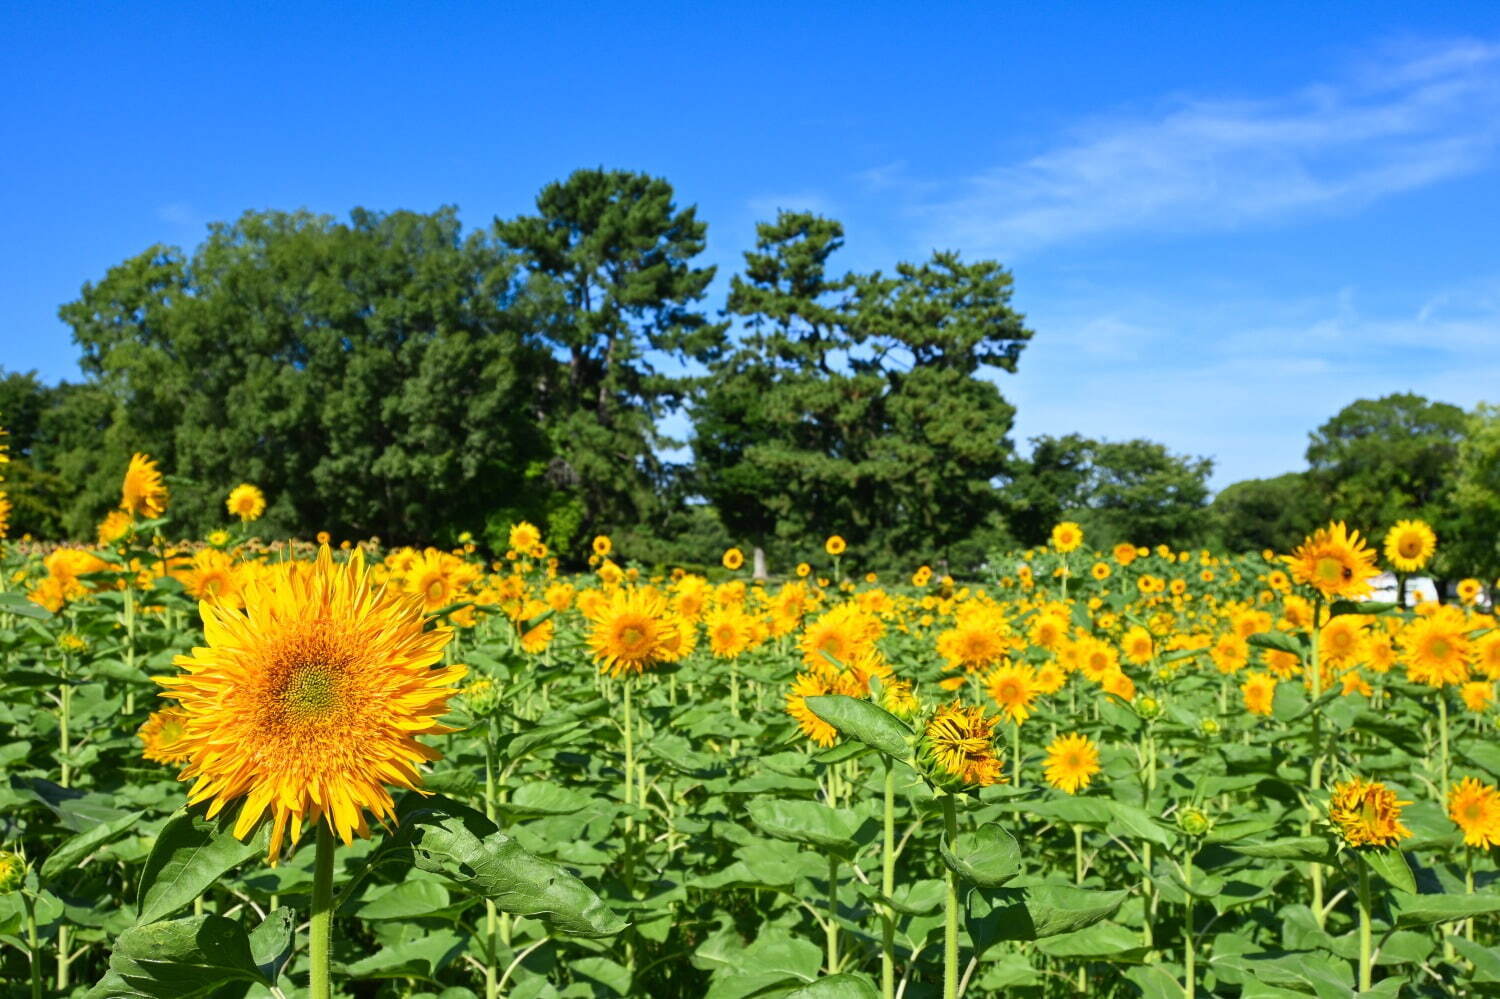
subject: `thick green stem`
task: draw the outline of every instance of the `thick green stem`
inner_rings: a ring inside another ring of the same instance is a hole
[[[634,804],[634,752],[632,682],[627,677],[623,684],[623,734],[624,744],[625,802],[627,806]],[[633,816],[626,814],[626,830],[629,834],[633,828]]]
[[[828,972],[830,976],[837,974],[839,961],[837,916],[838,912],[838,859],[831,854],[828,859],[828,918],[826,928]]]
[[[70,750],[71,683],[65,674],[59,690],[59,743],[61,764],[60,786],[66,788],[70,787],[71,775],[71,768],[67,760]]]
[[[1012,752],[1013,756],[1013,773],[1012,782],[1015,787],[1019,787],[1021,783],[1022,773],[1021,734],[1021,724],[1018,720],[1013,726]]]
[[[1082,886],[1085,879],[1085,866],[1083,846],[1083,828],[1079,825],[1073,825],[1073,832],[1075,859],[1075,884]]]
[[[1442,687],[1437,691],[1438,697],[1440,749],[1440,785],[1442,797],[1445,802],[1449,792],[1450,751],[1449,746],[1449,730],[1446,692]]]
[[[498,999],[498,911],[493,899],[485,898],[486,918],[485,924],[487,941],[485,975],[486,999]],[[496,816],[496,789],[493,721],[486,721],[484,728],[485,736],[485,784],[484,795],[485,815],[492,823]]]
[[[1322,695],[1322,676],[1319,645],[1322,605],[1321,598],[1315,605],[1311,633],[1310,663],[1312,699],[1315,705]],[[1321,708],[1315,707],[1311,716],[1312,746],[1312,759],[1309,780],[1312,791],[1317,792],[1321,785],[1322,753],[1320,716]],[[1314,861],[1309,864],[1312,889],[1312,909],[1318,928],[1323,929],[1326,919],[1323,903],[1323,874],[1321,865]]]
[[[882,874],[882,895],[885,901],[882,907],[882,999],[894,999],[894,943],[895,921],[891,901],[894,891],[895,869],[895,841],[894,818],[895,768],[890,760],[886,758],[883,811]]]
[[[1184,938],[1184,987],[1185,999],[1194,999],[1196,986],[1195,975],[1194,907],[1194,898],[1190,890],[1185,894],[1185,914],[1183,934]],[[1184,885],[1190,889],[1192,885],[1192,866],[1193,856],[1190,850],[1183,869]]]
[[[31,989],[32,999],[41,999],[42,987],[41,954],[33,897],[23,891],[22,897],[26,914],[27,940],[30,955]]]
[[[1369,868],[1362,858],[1357,861],[1359,872],[1358,895],[1359,919],[1359,990],[1365,992],[1372,988],[1373,963],[1371,913],[1371,900]]]
[[[959,975],[958,961],[959,957],[959,903],[957,874],[950,866],[946,872],[945,934],[944,941],[944,999],[957,999]],[[946,794],[940,799],[943,812],[945,835],[950,848],[956,839],[957,831],[954,797],[950,794]]]
[[[331,999],[330,969],[334,857],[335,843],[326,817],[317,823],[317,833],[312,903],[309,927],[310,940],[309,947],[310,970],[309,975],[309,999]]]

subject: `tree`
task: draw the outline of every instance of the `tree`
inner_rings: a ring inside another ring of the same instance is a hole
[[[678,210],[670,183],[638,172],[578,170],[565,181],[547,185],[536,198],[537,214],[494,223],[496,239],[519,254],[529,270],[525,300],[535,330],[562,363],[548,368],[538,387],[555,465],[548,473],[558,483],[575,487],[581,499],[574,530],[580,536],[661,518],[665,511],[658,499],[668,474],[657,454],[664,442],[657,422],[685,399],[691,380],[660,368],[709,360],[722,345],[723,325],[711,323],[693,304],[702,299],[716,269],[690,264],[704,249],[706,229],[693,207]]]
[[[996,508],[992,481],[1006,470],[1012,447],[1007,437],[1014,413],[984,369],[1012,370],[1030,332],[1010,306],[1011,276],[994,261],[962,262],[955,253],[938,253],[924,265],[899,264],[893,274],[831,276],[828,261],[844,242],[840,223],[809,213],[781,212],[775,222],[758,225],[756,249],[745,254],[746,270],[732,279],[728,308],[744,325],[736,344],[713,364],[703,394],[693,407],[698,482],[733,535],[792,557],[812,539],[839,532],[869,556],[899,552],[903,561],[940,556],[987,521]]]
[[[1009,526],[1020,544],[1037,545],[1045,543],[1052,526],[1065,518],[1080,521],[1091,544],[1102,546],[1125,540],[1138,544],[1197,544],[1206,541],[1209,527],[1207,479],[1212,469],[1211,459],[1173,454],[1162,444],[1141,439],[1118,442],[1094,441],[1075,434],[1061,438],[1041,437],[1034,439],[1032,456],[1021,464],[1002,492]]]
[[[1449,514],[1444,519],[1447,536],[1440,535],[1438,551],[1441,565],[1446,566],[1451,574],[1475,576],[1489,586],[1500,574],[1500,475],[1500,406],[1482,403],[1468,416],[1467,431],[1459,446],[1450,492],[1444,505]]]
[[[1220,542],[1228,551],[1240,553],[1270,549],[1280,552],[1287,552],[1324,522],[1321,501],[1304,472],[1291,472],[1273,478],[1244,480],[1227,486],[1215,496],[1211,509]]]
[[[74,332],[94,388],[74,400],[62,430],[68,445],[57,466],[85,484],[69,525],[80,534],[114,501],[124,460],[132,450],[150,451],[176,477],[172,515],[179,526],[194,530],[225,521],[223,494],[241,480],[260,484],[272,501],[264,527],[269,531],[325,528],[339,535],[427,541],[479,526],[511,497],[540,494],[533,481],[548,457],[530,392],[551,362],[547,350],[526,332],[515,302],[520,274],[516,257],[482,235],[463,237],[453,208],[432,214],[352,212],[348,224],[305,213],[247,213],[233,224],[217,224],[192,256],[159,246],[119,265],[60,311]]]
[[[1376,539],[1399,518],[1419,517],[1438,527],[1444,516],[1443,504],[1466,425],[1466,415],[1460,408],[1412,394],[1394,394],[1374,400],[1359,400],[1349,405],[1311,434],[1307,455],[1309,479],[1323,499],[1325,517],[1342,520]]]

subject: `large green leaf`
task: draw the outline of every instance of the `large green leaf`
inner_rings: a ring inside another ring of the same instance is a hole
[[[1001,889],[995,892],[980,890],[969,892],[966,922],[976,949],[980,953],[1001,940],[1035,940],[1083,929],[1111,916],[1120,908],[1129,893],[1125,890],[1099,891],[1062,885],[1042,884],[1019,889]]]
[[[989,823],[959,834],[952,843],[941,843],[941,856],[946,866],[966,880],[987,888],[999,887],[1017,876],[1021,869],[1020,849],[1015,839],[997,824]]]
[[[1434,894],[1414,895],[1397,889],[1388,896],[1397,926],[1403,928],[1449,922],[1500,911],[1500,894]]]
[[[590,888],[560,865],[531,855],[477,811],[440,797],[432,797],[401,816],[398,833],[387,840],[379,860],[387,860],[409,848],[416,867],[440,875],[473,894],[490,899],[503,911],[540,918],[562,933],[588,937],[613,935],[626,925]]]
[[[850,812],[831,808],[819,802],[791,799],[758,798],[747,802],[747,808],[753,821],[765,833],[776,838],[806,843],[832,852],[845,853],[854,847],[853,838],[860,824]]]
[[[139,813],[131,813],[122,817],[96,825],[87,831],[72,837],[61,844],[47,857],[40,870],[40,878],[46,883],[73,868],[101,847],[118,838],[131,828],[140,818]]]
[[[1393,888],[1408,894],[1415,895],[1417,891],[1415,879],[1405,856],[1399,849],[1389,848],[1374,848],[1357,850],[1357,862],[1363,862],[1377,875]]]
[[[913,732],[904,722],[871,702],[841,694],[806,697],[807,707],[818,717],[839,731],[842,735],[864,743],[897,760],[905,760],[911,757]]]
[[[866,977],[853,974],[839,974],[818,979],[814,982],[787,993],[784,999],[877,999],[880,994],[879,989]]]
[[[119,936],[110,957],[110,967],[133,993],[158,999],[186,999],[215,991],[227,982],[257,983],[268,987],[274,984],[257,963],[245,930],[237,921],[211,914],[131,927]]]
[[[226,814],[211,822],[195,812],[180,811],[161,831],[143,869],[137,895],[138,922],[144,924],[156,922],[187,906],[226,872],[266,849],[269,833],[267,824],[247,843],[232,836],[233,818]]]

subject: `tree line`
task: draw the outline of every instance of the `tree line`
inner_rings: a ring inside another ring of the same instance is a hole
[[[271,502],[258,531],[446,544],[468,531],[500,550],[509,524],[527,518],[566,556],[580,555],[593,535],[606,532],[642,562],[693,562],[729,543],[762,548],[782,567],[816,550],[829,533],[847,537],[870,563],[976,565],[998,547],[1039,544],[1057,519],[1077,518],[1097,541],[1284,547],[1304,524],[1334,512],[1368,527],[1405,513],[1427,512],[1442,534],[1449,512],[1493,502],[1495,483],[1459,476],[1460,456],[1492,454],[1494,416],[1404,397],[1352,406],[1314,436],[1306,474],[1230,487],[1210,503],[1210,459],[1175,454],[1154,441],[1092,441],[1076,435],[1037,438],[1024,456],[1010,437],[1016,413],[999,388],[1034,334],[1012,305],[1013,277],[1000,263],[947,252],[863,274],[839,269],[843,226],[811,212],[784,212],[761,225],[720,306],[708,301],[716,269],[700,262],[708,228],[661,177],[592,168],[542,188],[532,212],[465,233],[452,207],[429,213],[352,211],[346,221],[305,212],[251,212],[213,227],[193,252],[157,245],[111,268],[59,310],[81,352],[82,381],[48,385],[27,373],[0,374],[0,423],[11,432],[13,532],[82,538],[115,501],[120,472],[131,451],[151,452],[172,475],[174,525],[186,533],[224,523],[223,494],[242,480],[260,485]],[[1392,473],[1377,461],[1380,435],[1396,435],[1422,469]],[[675,413],[691,426],[687,441],[668,440],[661,427]]]

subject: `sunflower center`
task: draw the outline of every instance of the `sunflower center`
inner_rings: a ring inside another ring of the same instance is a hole
[[[1429,654],[1436,659],[1443,660],[1448,658],[1452,648],[1447,639],[1440,637],[1431,640],[1428,647]]]
[[[1419,541],[1413,538],[1407,538],[1402,540],[1399,546],[1399,550],[1404,557],[1409,559],[1414,558],[1419,554],[1421,549]]]
[[[339,700],[339,688],[338,677],[325,665],[320,664],[303,668],[289,680],[283,696],[290,712],[299,719],[325,716],[336,706]]]
[[[435,601],[443,597],[446,589],[444,582],[440,579],[434,579],[428,583],[425,589],[426,598],[430,601]]]
[[[1339,560],[1329,557],[1323,557],[1318,559],[1315,565],[1315,572],[1318,579],[1329,583],[1337,583],[1344,578],[1344,567]]]

